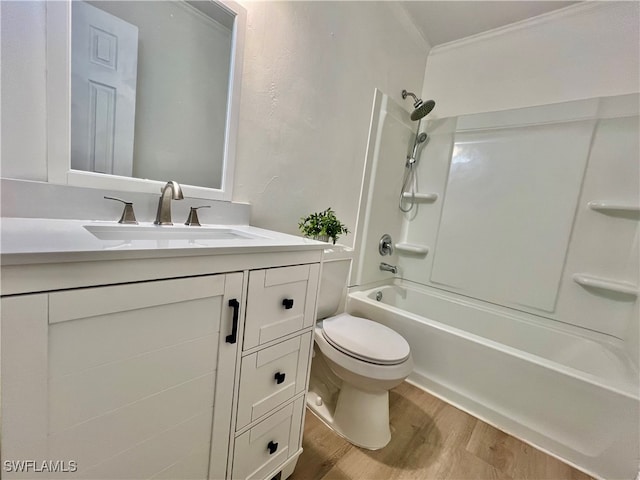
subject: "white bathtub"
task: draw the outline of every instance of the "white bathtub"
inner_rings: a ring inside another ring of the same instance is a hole
[[[638,376],[631,363],[616,345],[577,335],[568,328],[554,327],[551,321],[500,307],[495,307],[434,289],[397,280],[395,284],[348,293],[347,311],[382,323],[402,334],[410,344],[415,365],[410,381],[450,403],[594,476],[607,479],[634,479],[638,471],[640,415]],[[379,291],[383,295],[379,302],[375,299]]]

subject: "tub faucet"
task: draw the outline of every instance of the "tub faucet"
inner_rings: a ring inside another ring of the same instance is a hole
[[[396,266],[381,262],[379,266],[379,269],[382,271],[386,271],[390,272],[394,274],[397,274],[398,271]]]
[[[160,225],[173,225],[171,211],[171,199],[180,200],[184,198],[180,185],[174,181],[168,181],[161,190],[161,195],[158,204],[156,219],[153,224]]]

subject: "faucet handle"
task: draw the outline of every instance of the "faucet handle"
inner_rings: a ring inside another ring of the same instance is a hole
[[[135,215],[133,208],[133,203],[118,198],[112,197],[104,196],[105,199],[113,200],[121,202],[125,205],[120,219],[117,223],[126,224],[138,224]]]
[[[206,206],[190,207],[190,210],[187,221],[186,220],[185,225],[192,226],[201,226],[201,225],[198,218],[197,211],[198,209],[203,208],[210,208],[210,206]]]
[[[392,239],[390,235],[385,233],[379,240],[379,248],[378,248],[380,255],[384,256],[393,254],[393,243]]]

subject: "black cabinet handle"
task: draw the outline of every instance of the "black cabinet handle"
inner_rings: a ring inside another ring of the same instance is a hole
[[[226,336],[226,342],[234,345],[237,341],[237,336],[239,313],[239,309],[240,305],[237,299],[231,299],[228,304],[233,310],[232,333]]]
[[[268,449],[270,454],[272,454],[276,452],[278,448],[278,443],[276,442],[270,441],[267,446]]]
[[[294,304],[294,300],[292,299],[286,299],[286,298],[282,300],[282,305],[283,305],[285,309],[290,309],[292,308]]]
[[[286,374],[284,373],[277,372],[274,376],[275,379],[277,384],[280,384],[284,382]]]

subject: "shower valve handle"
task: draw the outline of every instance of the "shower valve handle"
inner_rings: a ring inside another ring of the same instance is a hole
[[[381,256],[389,255],[393,255],[393,242],[391,236],[388,234],[384,234],[381,238],[379,242],[379,252]]]

